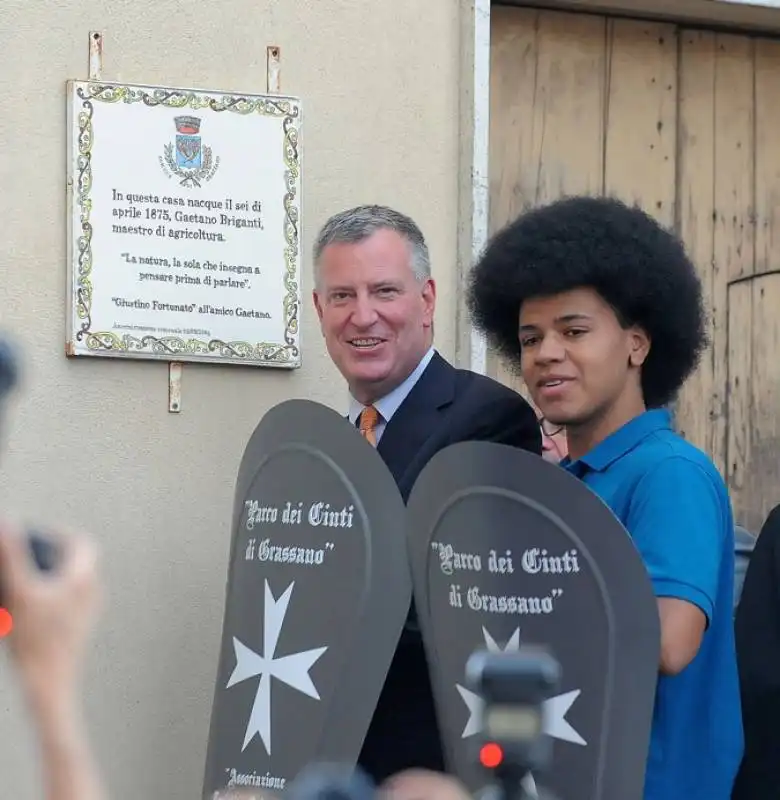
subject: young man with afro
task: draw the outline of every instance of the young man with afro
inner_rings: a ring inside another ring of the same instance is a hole
[[[474,323],[495,347],[517,365],[537,407],[550,424],[565,426],[569,453],[560,464],[600,496],[626,527],[642,556],[657,595],[661,627],[661,657],[643,800],[728,800],[744,749],[732,615],[734,568],[734,525],[727,487],[709,457],[675,433],[667,407],[694,368],[706,344],[700,283],[681,243],[644,212],[613,199],[574,196],[528,212],[496,234],[474,269],[468,295]]]

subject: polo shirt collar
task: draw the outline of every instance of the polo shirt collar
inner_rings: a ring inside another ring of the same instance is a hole
[[[652,434],[662,430],[671,430],[671,413],[666,409],[651,409],[632,419],[610,435],[578,460],[572,462],[567,456],[559,465],[580,476],[589,470],[604,471],[612,464],[632,450],[643,440]]]

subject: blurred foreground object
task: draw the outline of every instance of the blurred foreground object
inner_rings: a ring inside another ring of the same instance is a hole
[[[544,649],[525,646],[514,652],[479,650],[472,655],[466,665],[466,677],[472,691],[482,699],[478,712],[479,733],[474,742],[475,755],[482,767],[494,780],[493,785],[484,791],[483,796],[503,800],[524,800],[537,797],[536,778],[549,769],[552,763],[552,740],[545,732],[545,702],[557,690],[561,676],[561,665]]]
[[[41,753],[44,796],[48,800],[104,800],[105,796],[82,721],[79,682],[83,659],[99,606],[100,590],[97,575],[97,552],[94,542],[85,535],[31,531],[0,521],[0,601],[6,613],[6,644],[32,717]],[[0,403],[16,387],[19,375],[18,361],[13,346],[0,336]]]
[[[44,796],[48,800],[104,800],[105,796],[82,718],[79,682],[84,655],[99,605],[100,593],[96,567],[96,547],[87,536],[58,534],[55,539],[61,556],[58,570],[50,573],[41,572],[31,559],[28,536],[12,526],[0,524],[0,575],[8,607],[14,619],[14,629],[5,641],[17,672],[34,724],[41,752]]]
[[[424,769],[409,769],[401,772],[389,778],[381,784],[377,793],[378,800],[471,800],[471,796],[464,784],[453,776]]]
[[[0,336],[0,402],[7,400],[8,395],[17,387],[20,377],[19,357],[15,348],[7,337]],[[32,530],[27,532],[28,543],[33,559],[39,570],[48,571],[55,567],[58,555],[54,545],[47,535],[37,531]],[[7,607],[4,591],[4,582],[0,576],[0,610],[5,610],[8,619],[0,620],[0,637],[7,635],[13,627],[13,614]]]
[[[42,572],[32,556],[27,533],[6,523],[0,523],[0,582],[3,586],[5,605],[13,616],[14,631],[7,641],[24,683],[40,680],[41,688],[54,685],[70,688],[76,681],[87,641],[95,620],[100,594],[96,571],[97,553],[93,540],[81,535],[50,534],[49,542],[59,553],[59,566],[55,572]]]
[[[373,782],[362,769],[331,763],[315,763],[303,768],[286,791],[286,799],[293,800],[374,800],[376,788]]]

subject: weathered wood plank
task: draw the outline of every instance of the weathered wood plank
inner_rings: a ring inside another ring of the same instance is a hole
[[[752,334],[753,322],[753,303],[752,280],[731,284],[728,290],[728,329],[739,333],[728,338],[728,374],[729,378],[727,448],[729,488],[736,521],[752,530],[747,498],[749,491],[748,482],[751,447],[750,427],[753,414],[751,406],[753,362]]]
[[[608,90],[606,110],[606,152],[604,182],[605,192],[639,205],[670,228],[675,221],[675,193],[678,73],[677,62],[677,28],[673,25],[653,22],[617,19],[608,21]]]
[[[719,34],[716,40],[715,113],[713,122],[715,133],[715,251],[720,264],[725,267],[729,282],[752,273],[754,268],[754,247],[755,237],[754,214],[755,179],[754,106],[754,75],[753,42],[748,37]]]
[[[780,124],[780,42],[758,38],[754,43],[755,127],[755,238],[753,276],[730,287],[729,370],[728,436],[730,481],[735,511],[739,520],[753,531],[758,532],[768,513],[780,500],[780,357],[780,277],[777,273],[780,241],[780,153],[777,146],[777,137]]]
[[[752,358],[750,404],[752,415],[750,429],[750,454],[746,464],[746,490],[738,500],[738,508],[750,529],[758,532],[772,508],[780,502],[780,384],[780,312],[780,274],[775,273],[757,277],[752,280]]]
[[[534,150],[533,119],[532,113],[537,77],[537,25],[540,12],[533,9],[515,9],[499,6],[491,10],[490,134],[489,143],[490,233],[494,232],[514,218],[525,208],[527,191],[521,183],[521,165],[532,163]]]
[[[780,366],[777,355],[780,345],[780,273],[753,277],[731,285],[729,291],[729,326],[740,333],[729,338],[729,375],[730,379],[728,445],[730,491],[736,520],[757,534],[769,512],[780,500]]]
[[[712,420],[712,453],[733,491],[738,493],[738,478],[733,473],[734,460],[730,455],[733,448],[747,453],[745,433],[741,428],[749,417],[749,412],[729,398],[736,389],[731,369],[739,369],[735,359],[744,357],[748,346],[742,339],[750,340],[752,321],[749,290],[735,289],[731,293],[723,285],[753,273],[755,244],[754,207],[755,175],[754,117],[754,69],[752,41],[746,37],[718,34],[716,40],[715,107],[714,122],[715,140],[714,251],[716,276],[713,314],[716,320],[713,343],[714,414]]]
[[[680,33],[677,205],[677,228],[697,269],[702,282],[705,307],[707,311],[707,335],[713,341],[717,338],[715,331],[726,331],[726,288],[725,273],[721,273],[714,257],[714,229],[713,218],[715,185],[714,181],[715,139],[713,122],[715,113],[715,33],[685,30]],[[721,457],[719,466],[723,467],[723,455],[713,441],[712,419],[716,416],[714,374],[715,347],[709,346],[698,367],[682,389],[676,403],[675,416],[678,429],[691,442],[712,455]],[[718,306],[719,316],[714,311]]]
[[[779,267],[778,258],[780,254],[780,146],[780,45],[780,41],[759,39],[755,41],[755,112],[756,116],[755,135],[755,225],[755,273],[760,274]]]

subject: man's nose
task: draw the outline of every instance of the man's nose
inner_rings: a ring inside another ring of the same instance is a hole
[[[376,321],[378,316],[375,308],[370,298],[358,296],[354,305],[351,320],[356,327],[363,328],[367,328],[373,325]]]
[[[561,361],[565,358],[565,348],[559,337],[555,334],[549,334],[544,336],[536,350],[536,361],[539,363],[545,363]]]

